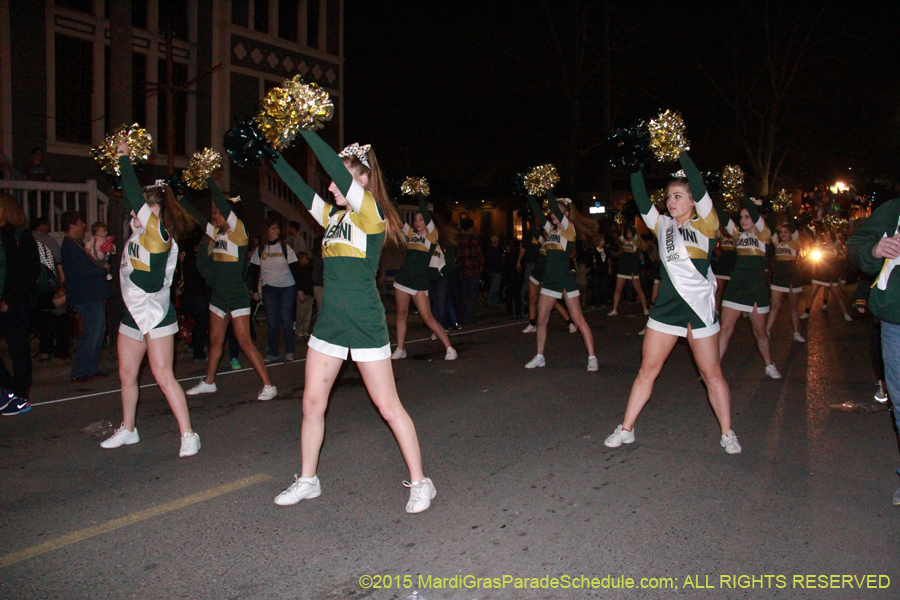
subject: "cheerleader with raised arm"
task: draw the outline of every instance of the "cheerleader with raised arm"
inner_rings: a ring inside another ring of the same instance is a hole
[[[403,482],[411,490],[406,512],[416,513],[426,510],[437,493],[432,481],[424,476],[419,445],[414,424],[398,398],[392,367],[390,343],[384,309],[376,283],[381,251],[386,238],[401,244],[406,243],[399,217],[387,194],[382,173],[371,147],[354,144],[337,155],[315,132],[301,131],[303,136],[333,181],[328,188],[334,198],[334,204],[325,201],[313,191],[279,154],[273,161],[275,171],[301,200],[314,219],[323,227],[324,289],[323,307],[308,345],[301,434],[301,475],[274,500],[277,505],[289,505],[319,496],[322,489],[317,475],[319,456],[325,434],[325,415],[331,389],[348,354],[356,363],[372,400],[394,434],[408,469],[411,482]]]
[[[214,201],[212,219],[210,223],[184,199],[182,205],[195,214],[200,223],[205,225],[205,231],[212,244],[212,252],[203,258],[209,265],[212,280],[206,282],[212,290],[210,301],[210,337],[207,372],[205,378],[185,393],[189,396],[217,392],[216,373],[222,357],[227,330],[230,322],[241,349],[263,383],[263,388],[257,393],[257,400],[266,401],[277,397],[277,390],[270,378],[261,354],[253,342],[250,331],[251,299],[249,290],[244,280],[244,273],[249,240],[243,221],[239,219],[213,178],[209,176],[206,180]]]
[[[616,316],[621,295],[626,281],[630,281],[641,303],[645,315],[649,315],[647,299],[641,285],[640,276],[640,253],[644,248],[643,240],[637,235],[636,228],[630,224],[625,226],[624,233],[620,236],[621,252],[613,301],[613,308],[607,316]]]
[[[414,215],[412,228],[407,222],[403,226],[403,232],[407,240],[407,255],[396,276],[394,284],[394,294],[396,305],[397,348],[390,357],[395,360],[406,358],[405,341],[407,330],[410,300],[413,301],[424,323],[445,348],[445,360],[454,360],[459,356],[451,344],[443,326],[432,315],[429,299],[429,284],[428,271],[430,261],[438,243],[439,233],[425,201],[420,180],[416,184],[416,194],[420,210]]]
[[[577,236],[589,240],[595,237],[597,229],[596,223],[580,215],[570,199],[564,198],[556,199],[551,192],[547,191],[551,214],[547,219],[534,196],[529,194],[529,202],[533,211],[547,235],[546,248],[546,268],[539,297],[537,316],[537,355],[524,366],[530,369],[546,366],[544,351],[547,334],[547,326],[554,304],[559,300],[564,301],[573,322],[581,334],[588,352],[587,371],[598,371],[599,364],[594,352],[593,335],[583,316],[579,297],[580,293],[569,265],[570,254],[574,249]]]
[[[793,333],[793,340],[802,344],[806,341],[800,332],[800,323],[798,307],[799,296],[803,289],[802,279],[798,264],[798,257],[802,244],[798,231],[792,230],[788,223],[782,223],[778,228],[778,240],[775,246],[775,258],[771,276],[770,288],[771,292],[771,306],[766,325],[766,335],[771,338],[771,331],[781,305],[784,295],[788,295]]]
[[[715,244],[718,218],[699,171],[687,154],[683,152],[679,159],[687,177],[672,179],[667,188],[667,206],[670,216],[660,214],[648,196],[642,174],[638,172],[631,175],[633,193],[645,223],[657,236],[661,257],[661,283],[657,301],[651,311],[643,344],[641,369],[632,387],[623,421],[603,443],[610,448],[634,442],[634,423],[651,396],[655,381],[679,337],[686,337],[707,388],[708,400],[718,420],[721,432],[720,444],[728,454],[741,453],[741,447],[731,427],[730,390],[721,372],[718,342],[719,325],[715,309],[715,279],[710,269],[710,261]]]
[[[766,315],[769,311],[769,291],[766,276],[766,245],[771,242],[771,233],[765,221],[758,212],[754,203],[748,196],[743,195],[743,207],[740,212],[740,230],[736,227],[733,221],[722,211],[719,216],[726,224],[726,230],[734,238],[736,247],[736,259],[735,268],[723,297],[721,313],[721,333],[719,337],[720,358],[724,356],[736,323],[742,312],[748,312],[758,349],[764,361],[766,375],[774,379],[780,379],[781,375],[772,361],[769,341],[766,330]]]
[[[153,374],[177,421],[181,435],[180,458],[195,455],[201,447],[199,435],[193,431],[185,394],[173,373],[174,337],[179,328],[170,293],[178,254],[176,239],[188,233],[195,224],[192,218],[178,203],[168,185],[160,181],[141,189],[129,158],[130,147],[121,142],[116,149],[122,179],[123,201],[130,212],[132,233],[124,246],[119,274],[122,296],[125,307],[119,329],[117,347],[123,415],[122,423],[112,436],[101,443],[101,448],[110,449],[138,443],[140,439],[135,423],[139,392],[139,371],[146,354]]]
[[[820,289],[832,292],[837,300],[845,320],[849,322],[853,320],[847,309],[849,301],[841,289],[839,280],[842,260],[845,254],[843,246],[835,237],[832,231],[827,228],[823,228],[822,234],[813,249],[814,271],[811,283],[811,290],[804,313],[800,315],[799,319],[808,319],[812,305]],[[827,310],[828,299],[823,297],[822,311]]]
[[[543,228],[539,228],[536,238],[538,248],[535,265],[528,277],[526,284],[528,300],[529,324],[521,331],[524,333],[533,333],[537,331],[537,324],[538,304],[547,266],[547,253],[546,249],[547,235]],[[557,301],[553,307],[567,324],[569,333],[574,333],[578,330],[569,313],[561,302]],[[523,246],[526,244],[523,239]]]
[[[721,309],[723,295],[733,272],[736,260],[736,250],[734,238],[724,230],[724,223],[720,223],[720,228],[717,233],[718,240],[717,254],[717,260],[713,262],[713,271],[715,275],[717,283],[716,296],[716,306],[717,310]]]

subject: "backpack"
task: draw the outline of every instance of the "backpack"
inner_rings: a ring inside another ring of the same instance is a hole
[[[58,281],[55,260],[51,251],[41,242],[35,239],[39,253],[41,265],[41,269],[37,279],[37,295],[40,296],[54,292],[58,287]]]

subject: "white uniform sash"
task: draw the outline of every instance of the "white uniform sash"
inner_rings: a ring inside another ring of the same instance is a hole
[[[170,290],[178,257],[178,245],[172,238],[167,261],[164,283],[161,289],[152,293],[147,292],[136,285],[130,279],[130,275],[134,270],[126,252],[124,252],[120,270],[120,282],[123,300],[138,327],[141,334],[145,335],[161,323],[167,314],[171,303],[171,294]],[[134,231],[126,246],[130,243],[138,243],[139,236],[144,233],[144,229],[136,229],[132,226]]]
[[[896,258],[894,259],[885,259],[883,267],[875,284],[877,288],[883,291],[887,290],[888,281],[893,270],[900,262],[900,258]],[[900,219],[898,221],[897,231],[900,231]]]
[[[715,323],[715,303],[716,281],[710,268],[705,276],[700,273],[692,262],[681,234],[676,219],[660,214],[658,224],[658,244],[662,254],[662,262],[675,288],[681,297],[693,310],[708,328]]]

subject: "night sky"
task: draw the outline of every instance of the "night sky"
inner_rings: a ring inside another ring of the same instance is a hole
[[[603,2],[409,2],[347,0],[345,4],[345,140],[373,143],[390,177],[425,176],[436,183],[435,193],[461,197],[511,192],[515,173],[546,162],[556,163],[564,174],[560,189],[571,194],[603,189],[605,178],[603,99]],[[681,111],[695,160],[704,170],[718,170],[728,163],[740,163],[748,173],[748,187],[754,184],[733,111],[716,87],[732,102],[738,89],[745,104],[750,97],[765,110],[771,70],[764,61],[767,23],[775,49],[796,48],[821,10],[821,17],[781,106],[778,143],[792,143],[776,184],[808,188],[847,175],[849,166],[862,189],[874,178],[896,178],[900,127],[897,26],[900,21],[900,2],[771,3],[767,20],[763,2],[611,2],[610,119],[613,128],[655,116],[661,108]],[[575,11],[588,5],[581,93],[568,94],[565,74],[574,72]],[[568,97],[581,99],[581,126],[573,129]],[[555,30],[562,53],[553,44]]]

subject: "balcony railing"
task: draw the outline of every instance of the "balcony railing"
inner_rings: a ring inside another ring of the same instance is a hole
[[[63,213],[69,211],[77,211],[82,213],[88,226],[97,221],[107,222],[109,198],[98,189],[96,180],[89,180],[83,183],[42,182],[13,180],[0,180],[0,191],[12,194],[22,205],[28,221],[36,217],[46,216],[50,220],[52,233],[62,234],[60,227],[60,218]]]

